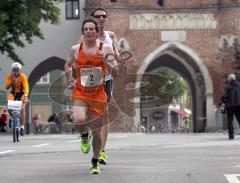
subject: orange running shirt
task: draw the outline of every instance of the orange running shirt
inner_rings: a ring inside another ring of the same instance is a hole
[[[72,90],[72,95],[73,99],[79,99],[83,101],[88,105],[89,109],[93,110],[98,115],[104,115],[106,112],[107,97],[105,92],[104,89],[104,80],[106,72],[106,67],[104,63],[101,58],[100,58],[95,54],[90,56],[85,54],[80,45],[80,47],[77,59],[75,66],[76,80],[76,88]]]

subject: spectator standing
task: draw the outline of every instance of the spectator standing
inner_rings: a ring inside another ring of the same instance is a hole
[[[37,113],[36,112],[32,119],[32,121],[34,129],[34,133],[37,134],[39,133],[39,129],[41,118],[41,116]]]
[[[3,112],[0,117],[0,128],[1,132],[5,132],[7,131],[3,128],[6,126],[7,126],[7,115],[8,117],[6,109],[4,109]]]

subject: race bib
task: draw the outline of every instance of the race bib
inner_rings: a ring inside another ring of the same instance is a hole
[[[80,71],[81,81],[81,85],[85,87],[95,86],[99,85],[103,83],[102,68],[100,67],[92,67],[90,68],[81,68]]]
[[[22,105],[22,101],[18,101],[8,100],[8,106],[7,104],[8,109],[17,111],[21,111]]]

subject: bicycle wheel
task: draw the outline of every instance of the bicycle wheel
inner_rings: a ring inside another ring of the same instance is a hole
[[[15,128],[16,132],[15,131],[16,137],[17,142],[19,142],[19,128]]]
[[[13,119],[13,126],[12,130],[13,134],[13,142],[16,142],[16,121],[14,117]]]

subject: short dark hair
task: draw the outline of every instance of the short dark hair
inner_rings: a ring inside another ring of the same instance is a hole
[[[84,25],[89,22],[93,23],[94,25],[95,23],[95,29],[97,33],[99,32],[99,28],[98,23],[96,19],[92,17],[89,17],[85,19],[82,24],[82,34],[84,31]]]
[[[108,14],[106,9],[102,7],[99,7],[95,9],[91,12],[91,16],[94,17],[95,12],[98,11],[104,11],[106,14],[107,16]]]

